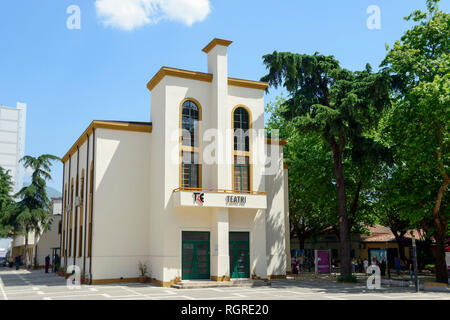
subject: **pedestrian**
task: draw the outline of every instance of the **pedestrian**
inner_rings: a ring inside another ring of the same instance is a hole
[[[20,260],[20,256],[16,256],[15,261],[16,270],[19,270],[21,262]]]
[[[48,272],[50,265],[50,255],[47,255],[45,258],[45,273],[49,273]]]
[[[297,259],[293,258],[291,260],[291,266],[292,272],[294,275],[298,274],[296,264],[296,260]]]
[[[364,273],[367,273],[368,265],[369,267],[369,262],[367,258],[366,258],[363,263],[364,271]]]
[[[384,257],[383,257],[381,262],[380,265],[381,276],[384,277],[386,273],[386,262]]]
[[[304,257],[302,254],[299,259],[299,262],[300,272],[303,272],[304,264]]]
[[[397,272],[397,276],[400,276],[401,266],[401,261],[399,257],[397,255],[394,260],[396,272]]]
[[[60,258],[58,254],[56,254],[54,260],[54,271],[55,273],[58,272],[58,271],[60,267]]]
[[[412,259],[408,259],[410,260],[407,260],[407,264],[410,275],[410,281],[413,282],[414,268]]]
[[[356,267],[357,263],[355,258],[352,258],[351,262],[352,266],[352,272],[355,273],[356,271]]]
[[[362,256],[359,256],[357,261],[358,265],[358,272],[361,273],[363,272],[363,261],[361,257]]]

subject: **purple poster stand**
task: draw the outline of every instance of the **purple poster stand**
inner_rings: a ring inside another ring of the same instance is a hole
[[[315,257],[316,265],[315,263],[316,269],[315,267],[316,274],[329,274],[331,273],[330,260],[330,251],[328,250],[315,250]]]

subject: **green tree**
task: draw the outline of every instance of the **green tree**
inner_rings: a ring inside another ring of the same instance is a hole
[[[263,56],[264,62],[270,72],[261,79],[276,88],[282,85],[288,92],[290,97],[286,101],[283,116],[293,121],[296,129],[301,133],[310,132],[320,136],[331,152],[335,180],[333,182],[336,189],[340,244],[341,252],[341,273],[343,277],[350,276],[352,271],[350,260],[351,247],[350,238],[351,223],[349,219],[347,190],[344,169],[344,156],[349,153],[354,164],[365,162],[379,146],[374,140],[370,138],[370,133],[376,128],[380,113],[389,103],[388,83],[384,74],[373,73],[369,65],[363,71],[353,72],[340,67],[338,61],[332,56],[326,56],[318,54],[310,55],[295,54],[287,52],[280,53],[276,52]],[[359,197],[362,183],[357,182],[354,199],[355,204],[359,203]]]
[[[29,260],[28,250],[29,236],[30,232],[37,234],[46,229],[51,222],[50,203],[46,193],[46,180],[51,180],[51,161],[60,159],[52,155],[45,154],[36,158],[31,156],[26,156],[20,160],[24,165],[25,168],[29,168],[33,170],[32,176],[32,180],[30,185],[21,189],[16,196],[20,200],[7,213],[5,219],[13,228],[15,234],[23,234],[25,238],[25,262],[28,267],[32,264]]]
[[[9,210],[14,202],[13,195],[12,197],[13,189],[13,183],[12,178],[9,173],[9,172],[0,167],[0,237],[6,237],[10,236],[9,232],[11,231],[10,226],[4,223],[3,219],[6,214],[7,210]]]
[[[283,117],[284,105],[286,101],[283,97],[277,97],[274,102],[267,103],[265,112],[270,115],[266,123],[266,128],[269,135],[276,129],[280,137],[290,141],[283,149],[284,162],[290,165],[289,172],[289,204],[291,235],[297,237],[299,241],[299,249],[304,249],[305,240],[315,237],[328,227],[335,224],[336,210],[334,188],[332,183],[333,171],[330,161],[330,152],[319,137],[313,134],[299,134],[295,128],[293,122]]]
[[[13,183],[12,178],[7,170],[3,169],[0,165],[0,213],[1,213],[9,206],[13,203],[13,199],[12,195],[13,189]]]
[[[450,157],[450,133],[449,128],[450,116],[450,15],[438,8],[439,0],[427,0],[427,12],[417,10],[404,19],[415,23],[388,52],[382,65],[393,77],[394,101],[392,110],[387,114],[383,129],[386,139],[394,149],[398,172],[402,175],[402,180],[407,182],[408,192],[402,200],[407,201],[416,207],[411,211],[409,219],[416,222],[431,216],[433,224],[433,234],[437,244],[436,257],[436,271],[437,281],[446,283],[448,279],[445,260],[445,245],[449,230],[448,188],[450,181],[449,173]]]

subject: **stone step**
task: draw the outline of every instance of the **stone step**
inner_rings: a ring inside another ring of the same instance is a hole
[[[207,288],[212,288],[235,287],[248,287],[267,286],[271,285],[270,281],[256,280],[242,280],[220,281],[222,282],[216,281],[211,281],[205,280],[207,281],[183,281],[176,283],[171,286],[172,288],[181,289]]]

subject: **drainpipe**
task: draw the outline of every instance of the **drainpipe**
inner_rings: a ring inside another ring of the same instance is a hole
[[[85,211],[84,218],[84,237],[83,246],[84,244],[83,253],[83,272],[85,272],[86,268],[86,244],[87,224],[88,204],[88,200],[89,191],[88,186],[89,188],[89,151],[90,143],[89,139],[89,135],[87,135],[87,147],[86,168],[86,173],[85,177],[86,187],[85,198],[85,203],[84,207]]]
[[[67,269],[67,251],[69,232],[68,228],[69,222],[69,212],[66,212],[67,216],[66,217],[66,229],[65,250],[64,254],[65,260],[65,266]],[[70,185],[71,173],[71,155],[69,155],[69,165],[68,184],[68,199],[70,199],[70,195],[71,189]],[[69,202],[68,204],[69,206],[71,204]],[[71,205],[70,208],[72,211],[71,207]]]
[[[63,217],[65,213],[64,210],[64,205],[65,201],[66,201],[64,192],[65,176],[65,163],[63,163],[63,176],[62,193],[62,217]],[[62,222],[63,224],[63,220],[61,217],[61,225],[60,242],[60,248],[59,246],[60,251],[60,255],[61,255],[62,245],[62,233],[63,227]],[[61,262],[61,258],[60,256],[60,260]]]
[[[96,145],[95,140],[95,128],[93,128],[93,136],[92,134],[93,140],[92,162],[93,172],[92,176],[93,182],[92,180],[93,186],[91,201],[91,218],[90,239],[90,244],[89,242],[90,250],[90,254],[91,252],[89,264],[90,284],[92,284],[92,270],[93,250],[92,243],[93,235],[92,237],[93,232],[94,210],[93,203],[95,191],[95,178],[94,180],[95,174],[95,145]]]
[[[76,265],[77,251],[75,248],[77,248],[77,234],[78,230],[77,225],[78,221],[78,211],[77,206],[74,206],[75,211],[74,218],[74,238],[73,236],[74,241],[73,245],[74,251],[74,256],[73,265]],[[79,147],[77,144],[77,169],[75,187],[76,188],[75,193],[75,198],[77,198],[79,194]]]

